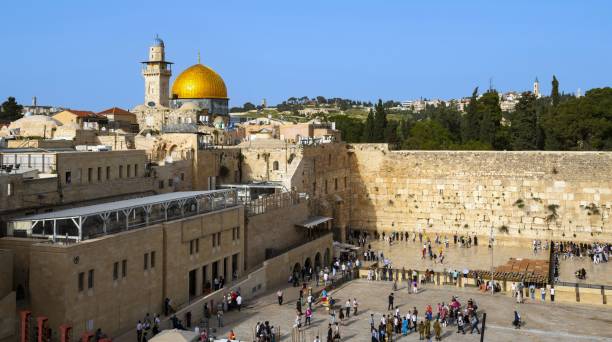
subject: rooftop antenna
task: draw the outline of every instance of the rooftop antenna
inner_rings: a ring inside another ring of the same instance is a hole
[[[493,79],[491,76],[489,79],[489,91],[493,90]]]

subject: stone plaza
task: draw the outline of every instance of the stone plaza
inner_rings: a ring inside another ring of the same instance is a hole
[[[472,289],[459,289],[451,287],[426,286],[417,294],[409,294],[404,286],[395,291],[395,303],[402,314],[416,306],[420,316],[425,310],[425,306],[450,301],[451,296],[456,296],[462,304],[472,297],[479,306],[479,312],[487,314],[485,336],[485,341],[612,341],[612,332],[609,328],[612,318],[612,309],[600,306],[582,306],[545,302],[527,300],[525,304],[516,304],[512,296],[501,294],[484,294]],[[217,338],[226,337],[231,328],[242,342],[254,340],[254,330],[257,322],[269,321],[280,333],[282,341],[291,341],[292,329],[296,315],[296,301],[299,289],[291,287],[284,288],[285,302],[281,307],[277,304],[275,291],[247,303],[241,312],[231,311],[224,316],[224,326],[216,331]],[[356,280],[340,286],[332,293],[337,302],[336,307],[343,305],[347,298],[357,298],[359,305],[358,316],[352,316],[342,322],[340,330],[343,341],[370,341],[369,316],[373,314],[377,325],[382,314],[387,314],[387,297],[392,290],[392,282],[372,282],[364,280]],[[312,325],[304,328],[304,341],[314,341],[317,334],[324,342],[330,317],[325,308],[320,305],[314,305]],[[481,336],[456,334],[457,326],[449,326],[442,329],[442,339],[450,341],[478,341]],[[525,324],[520,330],[514,329],[511,324],[514,309],[519,311]],[[415,332],[397,339],[403,341],[418,340],[418,336]],[[216,328],[218,323],[212,318],[209,326]]]

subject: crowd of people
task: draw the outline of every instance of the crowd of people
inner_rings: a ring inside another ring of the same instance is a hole
[[[478,326],[480,321],[476,304],[471,298],[467,301],[467,305],[462,306],[457,297],[452,297],[449,303],[437,303],[435,308],[428,304],[424,309],[424,313],[419,320],[419,312],[415,306],[404,314],[400,312],[399,306],[394,306],[395,295],[391,293],[388,298],[388,304],[387,308],[390,312],[386,314],[382,314],[379,321],[375,318],[374,314],[370,314],[370,330],[372,342],[392,341],[397,337],[419,332],[419,340],[430,339],[433,335],[437,341],[441,341],[442,331],[443,328],[455,325],[458,333],[466,334],[467,332],[480,334],[481,332]]]

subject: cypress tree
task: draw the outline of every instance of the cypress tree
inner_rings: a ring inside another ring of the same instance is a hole
[[[374,142],[374,114],[372,110],[373,109],[370,109],[366,120],[361,139],[361,141],[365,143],[369,143]]]
[[[511,133],[511,145],[513,150],[536,150],[538,141],[538,124],[536,108],[536,97],[530,92],[525,92],[522,95],[516,107],[512,117],[510,129]]]
[[[380,143],[385,141],[385,134],[387,126],[387,122],[386,111],[384,107],[381,99],[380,99],[375,107],[374,122],[373,128],[374,140],[373,142],[378,142]]]
[[[473,92],[469,103],[467,107],[466,113],[463,117],[462,124],[462,138],[463,142],[467,142],[471,140],[477,140],[479,136],[480,132],[480,115],[478,109],[478,101],[477,97],[478,93],[478,87],[476,87]]]
[[[559,99],[560,99],[559,95],[559,91],[558,86],[559,88],[559,83],[555,76],[556,75],[553,75],[552,86],[551,96],[552,100],[552,106],[556,108],[559,103]]]

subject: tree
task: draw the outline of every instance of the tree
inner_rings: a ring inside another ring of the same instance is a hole
[[[472,140],[478,140],[480,135],[480,113],[478,109],[478,86],[473,91],[470,101],[467,107],[466,113],[463,117],[462,124],[462,141],[465,142]]]
[[[0,109],[0,120],[5,121],[14,121],[19,119],[23,116],[22,112],[23,106],[17,103],[15,97],[8,97],[7,101],[3,102]]]
[[[560,98],[559,93],[559,83],[554,74],[553,76],[552,85],[552,89],[551,94],[552,104],[553,108],[556,108],[558,106]]]
[[[363,134],[364,126],[363,121],[357,118],[353,118],[343,115],[336,115],[328,117],[328,121],[336,123],[336,128],[342,132],[342,140],[351,143],[356,143],[360,142]]]
[[[510,134],[511,146],[513,150],[536,150],[538,141],[538,128],[536,110],[536,97],[530,92],[525,92],[522,95],[517,104],[511,120]]]
[[[256,109],[256,106],[253,104],[249,102],[246,102],[243,106],[244,110],[247,111],[253,110]]]
[[[373,130],[374,138],[374,142],[385,142],[385,134],[388,122],[387,121],[387,115],[383,103],[380,98],[375,108],[374,123]]]
[[[570,150],[612,150],[612,87],[590,89],[584,96],[579,98],[572,98],[560,102],[553,116],[549,113],[543,123],[545,131],[547,149]]]
[[[497,131],[500,125],[502,114],[497,91],[493,90],[488,90],[478,101],[478,109],[480,120],[479,129],[480,127],[479,139],[480,141],[494,145]]]
[[[322,96],[318,96],[317,95],[316,100],[319,104],[326,104],[327,102],[326,98]]]
[[[374,142],[374,114],[372,110],[373,109],[370,109],[364,126],[361,141],[365,143],[370,143]]]
[[[430,120],[416,122],[410,130],[410,137],[403,143],[402,147],[406,149],[431,150],[438,150],[447,149],[451,147],[453,143],[452,139],[448,131],[441,125],[438,122]]]
[[[389,121],[385,129],[385,142],[391,145],[395,145],[401,142],[398,137],[397,133],[399,124],[397,121]]]

